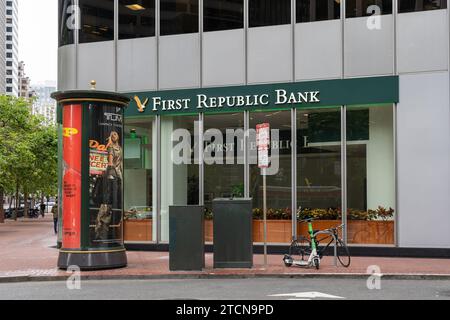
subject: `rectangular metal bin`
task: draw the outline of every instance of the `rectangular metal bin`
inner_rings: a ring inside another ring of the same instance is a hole
[[[190,271],[197,270],[201,271],[205,265],[204,242],[204,206],[169,206],[169,269],[172,271]]]
[[[252,268],[253,264],[252,216],[252,199],[248,198],[235,198],[231,199],[213,199],[213,234],[214,256],[214,268]]]

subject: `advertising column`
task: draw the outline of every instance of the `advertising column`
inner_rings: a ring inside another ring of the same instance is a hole
[[[123,117],[124,109],[128,104],[129,98],[119,94],[92,90],[90,91],[75,91],[57,92],[52,95],[62,109],[62,176],[59,193],[61,195],[60,204],[62,211],[62,228],[61,233],[62,241],[57,266],[62,269],[75,268],[86,270],[122,267],[127,265],[126,253],[123,243]]]

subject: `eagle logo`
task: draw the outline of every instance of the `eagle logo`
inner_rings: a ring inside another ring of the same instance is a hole
[[[134,96],[134,100],[136,101],[137,107],[139,112],[143,113],[145,110],[145,109],[147,106],[149,100],[148,98],[142,103],[139,97],[138,96]]]

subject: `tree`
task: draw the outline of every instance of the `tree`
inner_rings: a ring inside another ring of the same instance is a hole
[[[32,101],[21,98],[17,98],[9,96],[0,96],[0,191],[1,217],[3,217],[3,200],[4,194],[15,194],[15,209],[14,218],[17,218],[17,212],[20,205],[20,192],[22,191],[25,197],[25,212],[28,213],[28,195],[39,192],[51,195],[56,193],[57,179],[57,132],[54,126],[45,125],[43,118],[31,114],[31,105]]]

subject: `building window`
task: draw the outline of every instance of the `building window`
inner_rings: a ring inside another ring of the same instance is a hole
[[[155,36],[155,0],[143,0],[139,1],[135,0],[119,0],[119,39],[129,39]]]
[[[8,52],[6,55],[7,58],[12,58],[13,57],[11,52]]]
[[[198,21],[199,9],[198,0],[161,0],[160,5],[160,33],[162,36],[167,35],[194,33],[199,31]]]
[[[125,121],[124,146],[124,238],[125,241],[136,241],[141,242],[156,241],[156,226],[153,225],[154,217],[154,200],[156,196],[156,190],[154,187],[155,168],[156,169],[154,136],[155,120],[150,120],[146,122],[135,121]]]
[[[6,92],[7,92],[11,93],[12,91],[12,87],[8,87],[6,88]]]
[[[249,0],[249,27],[256,27],[278,25],[288,24],[291,23],[291,0]]]
[[[6,48],[10,50],[12,49],[12,44],[6,44]]]
[[[340,18],[340,1],[332,0],[321,1],[311,0],[296,0],[296,21],[297,23],[318,21],[338,19]]]
[[[74,11],[75,0],[59,0],[59,5],[58,10],[59,14],[58,25],[58,36],[59,46],[67,45],[70,44],[74,44],[74,28],[70,28],[71,24],[72,25],[76,26],[71,22],[75,22],[74,17],[75,12]]]
[[[243,28],[243,0],[226,0],[222,1],[214,0],[204,0],[204,31],[215,31],[235,29]]]
[[[6,70],[6,75],[12,75],[12,71],[13,70],[10,69]]]
[[[299,220],[315,217],[314,228],[322,230],[340,225],[342,220],[342,208],[341,149],[341,107],[327,109],[303,110],[297,110],[297,204]],[[307,224],[298,222],[298,235],[308,236]]]
[[[13,28],[11,27],[7,27],[6,30],[8,32],[12,32],[13,30]]]
[[[11,84],[12,84],[12,78],[7,78],[6,81],[6,83]]]
[[[399,8],[398,9],[399,13],[422,11],[441,9],[446,9],[447,7],[447,0],[399,0],[398,6]]]
[[[13,39],[14,38],[10,35],[7,35],[6,38],[7,41],[12,41]]]
[[[243,152],[244,132],[244,113],[235,113],[231,114],[204,115],[204,203],[205,207],[207,224],[210,223],[214,213],[212,210],[212,201],[216,198],[244,197],[244,156]],[[212,241],[210,228],[206,226],[205,231],[206,241]]]
[[[7,61],[6,64],[6,66],[11,67],[12,67],[12,61]]]
[[[291,242],[292,236],[292,206],[291,202],[292,196],[292,182],[291,127],[291,111],[277,111],[275,112],[251,112],[249,124],[250,131],[249,138],[250,188],[250,193],[253,203],[254,235],[254,242],[263,242],[263,177],[261,169],[257,166],[256,125],[264,123],[269,123],[271,132],[270,143],[271,147],[269,152],[270,160],[270,167],[267,171],[266,181],[267,191],[267,241],[273,243],[287,243]]]
[[[365,107],[357,106],[348,107],[346,112],[347,124],[347,209],[347,235],[348,243],[363,244],[373,244],[394,245],[395,191],[395,183],[393,105],[382,106]]]
[[[98,0],[94,1],[88,0],[79,0],[79,2],[81,13],[81,29],[79,33],[79,43],[86,43],[102,41],[109,41],[114,39],[114,0]]]
[[[382,15],[388,14],[392,14],[392,0],[346,0],[346,18],[362,17],[367,16],[372,16],[378,12]]]
[[[6,3],[7,7],[12,7],[13,6],[13,2],[11,1],[7,1]]]

